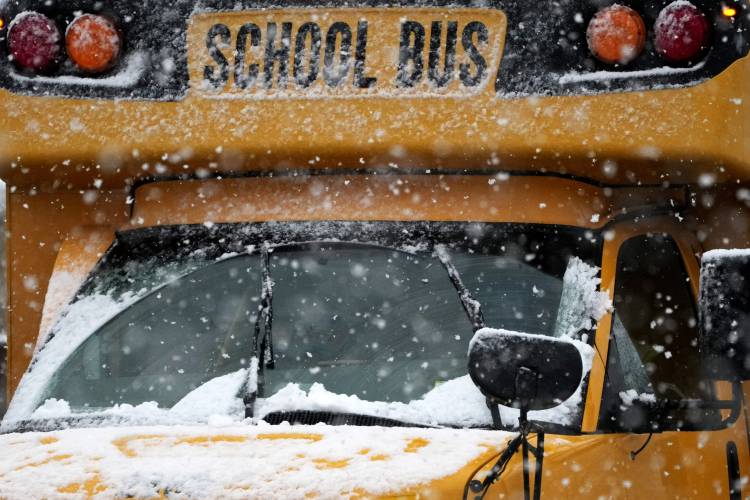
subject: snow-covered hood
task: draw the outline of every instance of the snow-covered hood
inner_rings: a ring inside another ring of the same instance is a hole
[[[335,498],[411,495],[427,491],[438,497],[458,498],[471,471],[501,449],[511,434],[497,431],[337,426],[260,425],[210,426],[168,426],[73,429],[42,433],[7,434],[0,437],[0,496],[5,499],[48,498],[150,498],[165,494],[173,498]]]

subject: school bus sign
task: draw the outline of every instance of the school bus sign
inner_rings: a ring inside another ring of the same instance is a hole
[[[220,14],[209,13],[195,16],[189,28],[190,67],[193,90],[206,97],[239,98],[355,96],[403,97],[434,96],[470,96],[493,88],[499,66],[505,38],[506,18],[502,12],[494,9],[398,9],[292,9]]]

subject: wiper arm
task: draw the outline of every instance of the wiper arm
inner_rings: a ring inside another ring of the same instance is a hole
[[[257,372],[257,381],[254,387],[249,387],[249,382],[244,390],[245,418],[253,417],[255,400],[259,396],[263,396],[264,376],[264,368],[275,369],[275,358],[273,350],[272,327],[273,318],[272,301],[272,292],[273,284],[270,273],[269,245],[265,242],[261,249],[260,258],[262,269],[262,279],[261,300],[255,324],[253,342],[253,359],[258,361],[255,363],[251,362],[249,369],[248,380]]]
[[[275,360],[273,348],[272,330],[273,314],[272,302],[273,296],[273,284],[270,274],[269,245],[264,245],[261,251],[262,275],[261,309],[263,321],[263,341],[261,344],[261,350],[265,360],[265,368],[274,369],[275,365]],[[258,329],[256,325],[256,336]]]
[[[471,294],[462,281],[458,271],[450,259],[450,255],[444,245],[435,245],[435,254],[445,268],[449,276],[451,282],[458,293],[460,301],[472,324],[474,332],[485,326],[485,321],[481,309],[481,305]]]

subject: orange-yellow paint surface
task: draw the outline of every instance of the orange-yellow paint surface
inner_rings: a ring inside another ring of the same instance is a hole
[[[415,438],[408,443],[403,452],[410,453],[414,453],[420,449],[428,445],[430,441],[420,438]]]
[[[73,494],[78,493],[84,494],[86,498],[91,498],[98,494],[107,491],[107,485],[102,484],[98,474],[93,474],[91,477],[82,483],[71,483],[68,485],[57,489],[61,493],[69,493]]]
[[[329,459],[319,458],[317,459],[313,459],[313,463],[318,470],[332,469],[336,469],[345,468],[349,463],[349,459],[331,460]]]
[[[57,454],[49,457],[41,461],[25,464],[16,468],[16,471],[26,468],[32,468],[39,467],[53,461],[62,461],[70,458],[74,455],[68,454]]]

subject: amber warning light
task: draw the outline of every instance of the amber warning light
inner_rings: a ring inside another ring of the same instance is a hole
[[[599,10],[591,20],[587,29],[587,43],[592,54],[598,59],[607,64],[628,64],[640,55],[644,48],[646,40],[646,28],[643,20],[637,12],[628,7],[616,4]]]
[[[120,34],[113,22],[102,16],[90,14],[83,14],[75,19],[68,27],[66,33],[66,48],[68,56],[82,71],[90,73],[97,73],[105,71],[113,66],[119,58],[122,44]]]

